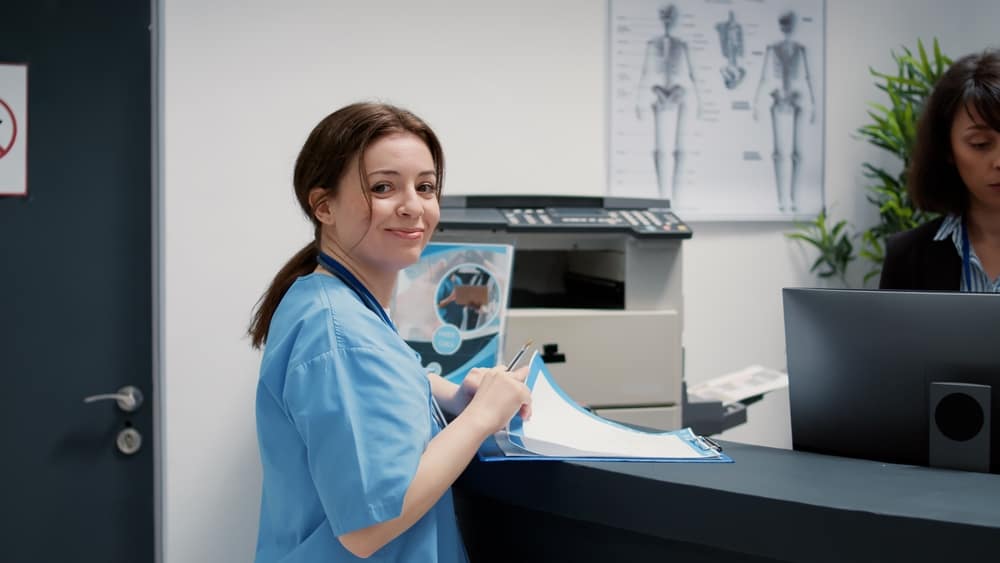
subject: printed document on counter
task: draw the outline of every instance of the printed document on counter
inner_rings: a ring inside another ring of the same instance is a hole
[[[762,395],[788,386],[788,374],[758,365],[753,365],[731,373],[716,377],[708,381],[688,387],[688,394],[705,399],[719,400],[725,405],[733,404],[753,397]]]

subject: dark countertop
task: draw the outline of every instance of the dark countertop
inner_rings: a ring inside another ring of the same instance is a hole
[[[473,462],[456,486],[460,518],[473,513],[467,507],[489,504],[493,513],[502,505],[510,518],[518,518],[516,511],[529,511],[538,526],[548,526],[558,518],[559,543],[585,546],[600,543],[596,536],[613,529],[618,542],[633,544],[648,541],[650,548],[642,553],[680,553],[687,549],[708,553],[702,560],[781,561],[936,561],[972,558],[1000,559],[1000,475],[974,473],[889,464],[724,442],[725,452],[736,461],[731,464],[670,463]],[[481,510],[473,523],[467,516],[463,530],[488,519]],[[536,529],[538,545],[544,546],[544,531]],[[584,538],[573,529],[587,530]]]

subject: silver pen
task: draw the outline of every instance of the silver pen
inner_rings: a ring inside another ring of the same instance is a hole
[[[447,426],[447,420],[438,402],[432,393],[431,398],[435,417],[443,428]],[[507,371],[511,371],[515,368],[528,347],[532,344],[532,340],[528,340],[522,347],[506,367]]]
[[[518,363],[528,348],[533,342],[532,340],[528,340],[521,348],[516,354],[506,367],[507,371],[511,371],[515,369]]]

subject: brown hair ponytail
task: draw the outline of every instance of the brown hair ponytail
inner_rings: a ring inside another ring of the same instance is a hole
[[[316,266],[320,228],[309,202],[309,192],[317,187],[326,188],[329,197],[335,197],[341,180],[355,158],[363,154],[369,144],[380,138],[393,133],[406,132],[414,134],[425,142],[434,161],[439,196],[444,177],[443,151],[437,137],[427,124],[410,112],[394,106],[378,103],[358,103],[346,106],[327,116],[313,129],[298,155],[293,176],[294,190],[300,207],[313,224],[316,234],[314,241],[305,246],[282,267],[258,302],[248,332],[253,348],[261,348],[266,342],[272,318],[285,294],[296,279],[313,271]],[[359,169],[361,176],[361,186],[365,185],[363,165]]]
[[[295,254],[278,272],[265,293],[258,302],[248,333],[251,338],[251,343],[254,348],[259,349],[264,345],[273,315],[284,295],[297,278],[308,274],[315,269],[317,262],[317,247],[315,242],[310,242]]]

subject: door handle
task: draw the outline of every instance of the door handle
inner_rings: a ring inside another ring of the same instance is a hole
[[[116,400],[118,407],[125,412],[134,412],[140,407],[143,401],[143,394],[138,388],[129,385],[121,388],[115,393],[92,395],[83,399],[84,403],[90,403],[103,400]]]

